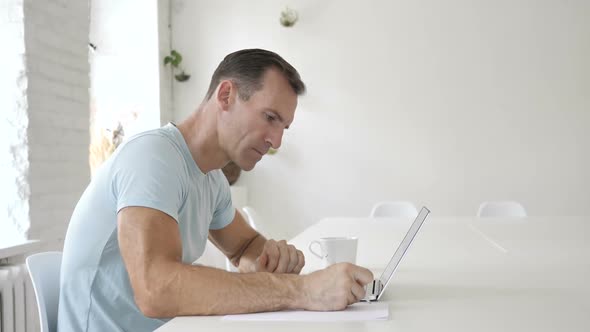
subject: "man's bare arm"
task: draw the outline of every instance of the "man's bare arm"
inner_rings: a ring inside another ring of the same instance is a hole
[[[209,239],[217,248],[221,250],[224,255],[229,258],[233,265],[239,268],[240,272],[255,272],[256,259],[260,256],[267,239],[251,227],[244,219],[240,213],[236,211],[234,219],[229,225],[222,229],[216,230],[210,230],[209,235]]]
[[[178,226],[174,219],[164,213],[154,209],[139,207],[127,207],[118,213],[118,239],[122,257],[128,272],[136,303],[143,314],[149,317],[172,317],[184,315],[210,315],[270,311],[293,308],[315,310],[339,310],[357,301],[365,295],[362,286],[372,281],[373,276],[368,270],[349,264],[342,264],[304,276],[292,274],[276,274],[264,272],[239,274],[202,266],[194,266],[182,263],[182,247]]]
[[[303,253],[292,245],[283,240],[279,241],[269,240],[252,228],[244,219],[240,213],[236,211],[233,221],[227,226],[218,230],[211,230],[209,234],[209,240],[229,258],[233,265],[239,267],[240,272],[258,272],[291,273],[299,274],[305,263],[305,259]]]

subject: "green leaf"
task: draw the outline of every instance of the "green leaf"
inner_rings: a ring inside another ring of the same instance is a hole
[[[177,65],[181,63],[183,58],[181,54],[179,53],[176,54],[176,59]]]
[[[165,57],[164,59],[164,63],[165,65],[169,63],[175,68],[178,68],[180,63],[182,62],[182,57],[180,53],[175,50],[171,50],[170,55]]]

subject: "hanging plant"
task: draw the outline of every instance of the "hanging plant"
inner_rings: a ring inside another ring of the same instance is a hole
[[[166,56],[164,59],[164,66],[169,64],[173,67],[173,71],[174,70],[180,71],[180,73],[174,75],[175,79],[180,82],[182,82],[187,81],[190,77],[190,75],[185,73],[184,69],[180,66],[181,63],[183,58],[181,54],[177,51],[175,50],[171,50],[170,55]]]
[[[281,12],[280,21],[281,25],[285,27],[292,27],[298,20],[298,12],[288,7],[287,7]]]

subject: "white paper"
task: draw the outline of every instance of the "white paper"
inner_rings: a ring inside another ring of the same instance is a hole
[[[225,315],[222,320],[241,321],[301,321],[316,322],[355,321],[382,320],[387,320],[389,316],[389,307],[387,303],[357,303],[347,307],[344,311],[330,311],[326,312],[310,311],[294,310],[233,315]]]

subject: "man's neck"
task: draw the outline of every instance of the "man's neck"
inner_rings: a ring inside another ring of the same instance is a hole
[[[226,165],[229,159],[220,147],[217,130],[217,118],[215,112],[214,105],[204,103],[194,112],[187,118],[177,125],[177,126],[183,137],[195,162],[201,171],[206,174],[212,170],[221,168]]]

